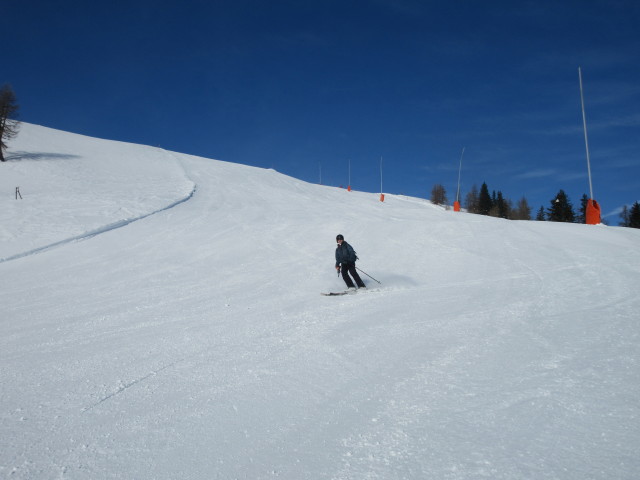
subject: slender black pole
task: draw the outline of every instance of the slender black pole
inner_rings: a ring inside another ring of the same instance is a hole
[[[377,282],[377,283],[381,284],[382,283],[370,275],[359,268],[357,267],[355,267],[357,270],[366,275],[370,278]]]

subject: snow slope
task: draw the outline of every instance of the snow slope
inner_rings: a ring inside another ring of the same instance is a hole
[[[420,199],[388,195],[382,204],[374,194],[308,184],[275,172],[134,145],[93,139],[24,123],[0,178],[0,477],[26,479],[481,479],[633,479],[640,470],[640,403],[639,332],[640,230],[537,222],[515,222],[446,211]],[[383,282],[381,286],[363,275],[371,290],[341,297],[321,297],[319,292],[344,288],[333,267],[334,238],[340,232],[358,250],[360,268]],[[18,184],[24,199],[13,199]]]
[[[178,157],[164,150],[91,138],[52,130],[23,123],[21,132],[11,146],[0,182],[0,188],[8,201],[10,195],[16,200],[16,186],[24,202],[5,202],[0,213],[0,262],[16,255],[24,255],[49,246],[94,234],[132,221],[190,198],[195,186],[187,177]]]

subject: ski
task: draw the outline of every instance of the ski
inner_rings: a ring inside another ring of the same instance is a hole
[[[321,291],[321,295],[326,296],[338,296],[350,294],[354,294],[363,289],[360,289],[356,290],[349,290],[338,292],[334,292],[322,293]]]
[[[380,288],[360,288],[356,290],[349,290],[338,292],[321,292],[321,295],[326,296],[339,296],[351,294],[358,294],[374,292],[380,291]]]

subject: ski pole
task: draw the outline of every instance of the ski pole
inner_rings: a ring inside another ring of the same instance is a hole
[[[377,282],[377,283],[381,284],[381,282],[374,278],[370,275],[365,272],[359,268],[357,267],[355,267],[357,270],[366,275],[370,278]]]

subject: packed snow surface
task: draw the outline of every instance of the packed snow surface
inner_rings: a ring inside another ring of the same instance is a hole
[[[190,156],[156,148],[95,139],[25,124],[0,169],[0,477],[15,479],[480,479],[636,479],[640,470],[640,231],[622,228],[503,220],[445,210],[421,199],[386,194],[384,203],[374,194],[310,184],[267,170]],[[382,284],[361,273],[370,290],[329,298],[319,293],[345,289],[334,268],[335,235],[341,232],[361,257],[358,266]]]

